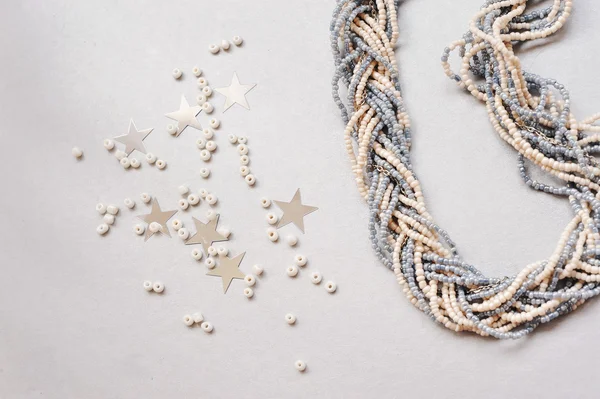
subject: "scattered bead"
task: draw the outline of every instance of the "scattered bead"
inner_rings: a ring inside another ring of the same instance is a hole
[[[204,149],[200,152],[200,156],[201,160],[205,161],[206,162],[210,160],[212,156],[210,151]]]
[[[239,144],[237,147],[238,153],[241,155],[247,155],[249,151],[247,146],[244,144]]]
[[[254,273],[259,276],[264,272],[264,270],[259,264],[253,266]]]
[[[205,113],[210,114],[214,111],[214,109],[213,105],[208,102],[206,102],[202,104],[202,108]]]
[[[279,237],[278,233],[273,227],[267,229],[267,233],[268,237],[272,242],[276,242],[277,241]]]
[[[98,203],[96,206],[96,211],[101,215],[105,214],[107,210],[107,209],[106,205],[102,204],[103,203]]]
[[[106,210],[109,214],[114,215],[118,214],[119,210],[119,208],[115,205],[109,205],[106,209]]]
[[[180,69],[176,68],[172,70],[172,76],[176,79],[180,79],[182,75],[182,71]]]
[[[255,285],[256,284],[256,280],[254,276],[252,275],[246,275],[244,279],[247,286],[251,287]]]
[[[152,197],[147,193],[143,193],[140,195],[141,201],[145,203],[149,203],[151,201]]]
[[[207,102],[207,98],[204,94],[200,93],[202,94],[198,94],[196,98],[197,104],[201,106],[205,106],[203,105]]]
[[[226,51],[227,50],[229,50],[230,46],[230,42],[224,39],[221,41],[220,48]]]
[[[210,44],[212,45],[209,45],[209,50],[212,54],[216,54],[219,53],[220,49],[220,47],[214,44]]]
[[[260,200],[262,208],[269,208],[271,204],[271,202],[268,198],[264,197]]]
[[[242,177],[243,177],[247,176],[250,172],[250,171],[249,167],[245,166],[241,166],[240,169],[240,173]]]
[[[190,194],[187,199],[190,205],[194,206],[198,204],[200,202],[200,198],[198,195],[194,194]]]
[[[310,278],[311,276],[311,282],[314,284],[318,284],[322,281],[322,277],[320,273],[318,272],[312,272]]]
[[[212,128],[215,129],[219,128],[220,124],[220,121],[218,119],[214,118],[212,118],[209,123]]]
[[[217,252],[219,256],[227,256],[229,252],[229,251],[226,247],[222,246],[220,246],[217,248]]]
[[[296,320],[296,317],[292,314],[289,313],[285,315],[285,319],[288,324],[291,325],[295,324]]]
[[[231,232],[228,228],[224,227],[222,227],[218,229],[217,232],[226,238],[229,238],[230,234],[231,236]]]
[[[153,285],[151,281],[144,281],[143,284],[143,288],[147,291],[149,292],[153,290]]]
[[[209,246],[207,249],[208,254],[211,256],[216,256],[217,254],[218,253],[216,248],[212,246]]]
[[[105,214],[103,218],[103,220],[106,224],[111,225],[113,225],[115,221],[115,216],[111,214]]]
[[[186,228],[182,227],[177,232],[178,236],[184,241],[188,239],[190,235],[189,231]]]
[[[120,150],[117,150],[114,155],[116,159],[120,161],[128,155],[124,152]]]
[[[178,188],[178,190],[181,195],[185,195],[189,193],[189,187],[184,185],[180,185]]]
[[[306,368],[306,363],[301,360],[299,360],[295,362],[295,366],[298,371],[303,372],[304,372]]]
[[[164,291],[164,287],[165,288],[163,283],[159,281],[155,282],[154,282],[152,287],[154,292],[158,293],[162,293]]]
[[[130,161],[129,160],[127,157],[125,157],[120,160],[121,167],[122,165],[124,169],[128,169],[131,165]]]
[[[147,153],[145,158],[149,165],[150,163],[151,165],[155,163],[157,159],[156,155],[155,155],[152,153]]]
[[[187,326],[192,326],[194,323],[194,321],[191,315],[184,315],[183,320],[184,324]]]
[[[145,227],[142,225],[138,224],[133,227],[134,231],[137,235],[141,235],[145,233]]]
[[[307,258],[304,256],[299,254],[295,256],[295,264],[301,267],[305,266],[307,263]]]
[[[211,323],[207,322],[203,322],[201,325],[201,328],[207,333],[211,333],[213,331],[213,327]]]
[[[76,147],[73,147],[72,150],[72,154],[75,158],[79,159],[80,158],[83,156],[83,152],[80,148]]]
[[[228,137],[228,139],[231,144],[235,144],[237,141],[237,136],[234,134],[229,134]]]
[[[202,198],[206,198],[206,197],[209,193],[206,189],[202,188],[200,189],[199,190],[199,194]]]
[[[149,229],[152,233],[156,233],[162,230],[162,227],[160,223],[156,222],[153,222],[149,224]]]
[[[101,223],[97,228],[97,233],[100,235],[102,235],[106,234],[109,230],[109,225],[105,223]]]
[[[217,148],[217,146],[215,142],[211,140],[209,140],[206,144],[206,149],[209,151],[214,152]]]
[[[201,168],[200,171],[200,176],[204,178],[208,178],[210,175],[210,170],[207,168]]]
[[[246,155],[242,155],[240,158],[240,164],[243,165],[248,165],[249,163],[249,157]]]
[[[253,290],[252,289],[247,287],[247,288],[244,289],[244,295],[248,298],[252,298],[254,294]]]
[[[204,320],[203,315],[201,313],[197,312],[193,314],[192,313],[192,318],[195,323],[202,323]]]
[[[178,205],[180,209],[184,210],[188,209],[189,205],[189,202],[185,199],[181,199],[179,200],[178,201]]]
[[[217,213],[211,210],[209,210],[208,212],[207,210],[206,216],[209,221],[215,220],[217,216]]]
[[[256,183],[256,179],[254,175],[252,174],[248,174],[245,178],[246,183],[250,186],[252,186]]]
[[[208,128],[204,128],[202,131],[205,139],[207,140],[211,140],[212,139],[214,135],[214,131],[212,129]]]
[[[269,225],[274,225],[278,222],[278,218],[275,214],[271,213],[269,213],[266,215],[266,219]]]
[[[139,160],[135,158],[131,158],[130,161],[130,165],[135,169],[139,168],[141,165],[140,161]]]
[[[217,199],[216,195],[212,194],[208,194],[206,197],[206,200],[209,205],[211,205],[211,206],[216,204],[218,199]]]
[[[103,142],[104,148],[110,151],[114,148],[115,145],[113,141],[109,139],[105,139]]]
[[[286,238],[286,240],[289,246],[293,247],[297,244],[298,240],[296,236],[292,235],[288,235]]]
[[[214,259],[215,258],[209,257],[205,260],[205,264],[209,269],[213,269],[215,267],[216,263]]]
[[[333,293],[336,291],[337,287],[335,283],[331,281],[328,281],[325,286],[325,288],[329,293]]]
[[[195,66],[194,66],[192,70],[192,73],[197,77],[201,76],[202,72],[202,71],[199,67]]]
[[[159,158],[156,162],[156,164],[157,168],[161,170],[165,168],[166,166],[166,162],[160,159]]]
[[[237,46],[239,46],[243,43],[243,39],[239,36],[238,37],[237,35],[232,38],[232,42]]]
[[[174,219],[171,221],[171,225],[174,230],[177,231],[183,227],[183,223],[178,219]]]
[[[205,86],[207,87],[202,88],[202,92],[206,97],[210,97],[211,96],[213,92],[210,86]]]
[[[168,124],[166,128],[167,132],[172,135],[176,135],[178,131],[178,127],[172,124]]]
[[[204,78],[200,78],[197,80],[197,84],[200,89],[201,89],[207,86],[208,84],[207,80]]]
[[[245,136],[242,136],[238,137],[238,141],[237,139],[238,144],[246,144],[247,142],[247,138]]]
[[[293,265],[291,266],[289,266],[286,270],[287,275],[290,277],[294,277],[298,274],[298,270],[297,266]]]

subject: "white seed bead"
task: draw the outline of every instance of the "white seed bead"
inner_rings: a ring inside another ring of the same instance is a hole
[[[266,215],[266,219],[269,225],[274,225],[278,222],[278,218],[275,214],[271,213],[269,213]]]
[[[220,121],[218,119],[214,118],[212,118],[209,123],[212,128],[215,129],[219,128],[220,124]]]
[[[247,146],[244,144],[239,144],[237,147],[238,153],[241,155],[247,155],[249,151]]]
[[[106,210],[109,214],[114,215],[118,214],[119,210],[119,208],[115,205],[109,205],[106,209]]]
[[[143,284],[143,288],[147,291],[149,292],[153,290],[153,285],[151,281],[144,281]]]
[[[120,160],[121,167],[122,165],[124,169],[128,169],[131,165],[130,161],[129,160],[127,157],[125,157]]]
[[[307,258],[304,256],[299,254],[295,256],[295,264],[301,267],[305,266],[307,263]]]
[[[247,142],[247,137],[243,136],[239,136],[241,137],[238,137],[238,144],[246,144]]]
[[[254,273],[259,276],[264,272],[264,270],[259,264],[253,266]]]
[[[216,248],[212,246],[209,246],[207,249],[208,254],[213,257],[217,255],[217,253],[218,253]]]
[[[204,137],[206,140],[210,140],[212,139],[214,135],[214,131],[212,129],[208,128],[204,128],[202,132],[203,132]]]
[[[288,324],[291,325],[295,324],[296,320],[296,317],[292,314],[289,313],[285,315],[285,319]]]
[[[212,269],[214,268],[216,264],[214,258],[210,257],[209,257],[205,260],[205,264],[207,268]]]
[[[208,178],[210,174],[210,170],[207,168],[201,168],[200,171],[200,176],[204,178]]]
[[[201,76],[202,72],[202,71],[199,67],[195,66],[194,66],[192,70],[192,73],[197,77]]]
[[[246,183],[250,186],[252,186],[256,183],[256,179],[254,175],[252,174],[248,174],[245,178]]]
[[[207,80],[206,79],[201,77],[201,78],[198,79],[197,82],[198,87],[201,89],[207,86],[208,84]]]
[[[221,42],[220,47],[224,50],[228,50],[230,47],[230,42],[225,39],[224,38]]]
[[[183,321],[186,326],[192,326],[194,323],[194,321],[191,315],[184,315],[183,317]]]
[[[237,142],[237,136],[233,134],[229,134],[228,137],[229,142],[232,144],[238,143]]]
[[[208,212],[207,210],[206,216],[209,221],[215,220],[217,216],[217,213],[211,210],[209,210]]]
[[[204,320],[203,315],[201,313],[197,312],[192,314],[192,318],[195,323],[202,323]]]
[[[322,277],[320,273],[318,272],[312,272],[311,275],[311,282],[314,284],[318,284],[322,281]]]
[[[140,195],[141,201],[145,203],[149,203],[151,201],[152,197],[147,193],[143,193]]]
[[[290,266],[286,269],[286,271],[287,275],[291,277],[295,277],[298,273],[298,267],[294,265]]]
[[[138,224],[133,227],[134,231],[137,235],[141,235],[145,233],[145,227],[142,225]]]
[[[203,94],[202,93],[197,95],[196,100],[198,105],[203,106],[207,101],[207,97]]]
[[[252,275],[246,275],[244,279],[247,286],[251,287],[255,285],[256,284],[256,280],[254,276]]]
[[[218,200],[215,194],[209,194],[206,196],[206,200],[209,205],[214,205],[216,204]]]
[[[248,165],[249,163],[249,157],[246,155],[242,155],[240,158],[240,164],[243,165]]]
[[[190,205],[194,206],[198,204],[200,201],[200,199],[198,195],[194,194],[190,194],[187,199]]]
[[[244,295],[248,298],[252,298],[254,294],[253,290],[252,289],[247,287],[247,288],[244,289]]]
[[[275,242],[278,240],[279,236],[277,231],[273,228],[268,228],[267,231],[267,235],[269,239],[273,242]]]
[[[185,195],[189,193],[189,187],[185,185],[180,185],[178,188],[178,190],[181,195]]]
[[[109,225],[105,223],[101,223],[97,228],[97,233],[100,235],[102,235],[106,234],[109,230]]]
[[[174,219],[171,221],[171,225],[174,230],[177,231],[183,227],[183,223],[178,219]]]
[[[177,127],[176,126],[172,124],[168,124],[166,128],[167,132],[172,135],[176,135],[178,131]]]
[[[154,282],[152,287],[154,292],[159,293],[163,292],[165,287],[163,283],[159,281],[155,282]]]
[[[211,140],[208,140],[206,144],[206,149],[212,152],[214,152],[217,148],[217,146],[215,142]]]
[[[264,197],[260,200],[262,208],[269,208],[271,204],[271,202],[268,198]]]
[[[103,220],[106,224],[111,225],[113,225],[115,221],[115,216],[111,214],[105,214],[103,218]]]
[[[199,193],[202,198],[206,198],[206,197],[209,193],[206,189],[202,188],[198,191]]]
[[[197,148],[202,150],[203,149],[206,147],[206,140],[202,138],[200,138],[196,140],[196,144]]]
[[[166,166],[166,162],[164,160],[158,159],[156,162],[156,164],[157,168],[161,170],[165,168]]]
[[[178,236],[183,240],[187,240],[188,239],[190,235],[189,231],[185,228],[181,227],[177,232]]]
[[[207,333],[211,333],[213,330],[213,325],[211,323],[207,322],[203,322],[201,325],[201,328]]]
[[[243,43],[243,39],[239,36],[237,35],[232,38],[232,42],[237,46],[239,46]]]
[[[202,104],[202,108],[205,113],[207,114],[211,114],[214,110],[214,109],[213,105],[208,102],[206,102]]]
[[[150,164],[154,164],[156,162],[157,158],[153,153],[147,153],[145,159],[146,157],[146,161]]]
[[[217,252],[219,256],[227,256],[229,252],[229,251],[226,247],[222,246],[220,246],[217,248]]]
[[[180,69],[176,68],[172,70],[172,76],[176,79],[177,79],[181,78],[182,74],[182,71]]]
[[[101,215],[105,214],[107,210],[107,206],[102,203],[98,203],[96,206],[96,211]]]
[[[117,150],[114,155],[116,159],[120,161],[122,159],[126,157],[127,155],[126,153],[120,150]]]
[[[206,162],[210,160],[212,156],[210,151],[204,149],[200,152],[200,156],[201,160],[205,161]]]
[[[229,238],[230,234],[231,236],[231,232],[228,228],[224,227],[222,227],[218,229],[217,232],[226,238]]]
[[[216,54],[219,53],[220,49],[220,47],[214,44],[210,44],[212,45],[209,45],[209,50],[212,54]]]
[[[105,139],[103,142],[105,149],[109,150],[109,151],[113,149],[115,145],[113,141],[109,139]]]
[[[297,237],[293,235],[288,235],[286,239],[288,245],[292,247],[296,245],[298,241]]]
[[[72,150],[72,155],[76,158],[81,158],[83,154],[83,152],[80,148],[76,147],[73,147]]]
[[[149,224],[149,229],[152,233],[156,233],[162,230],[162,227],[160,223],[156,222],[153,222]]]
[[[178,205],[180,209],[184,210],[188,209],[189,205],[189,202],[185,199],[181,199],[179,200],[178,201]]]
[[[139,160],[135,158],[131,158],[130,161],[131,167],[135,168],[136,169],[140,167],[141,165],[140,161]]]
[[[250,168],[246,166],[241,166],[240,169],[240,173],[242,177],[243,177],[247,176],[250,172]]]
[[[298,371],[302,372],[306,370],[306,363],[301,360],[297,360],[295,363],[295,366]]]
[[[325,288],[329,293],[333,293],[336,291],[337,287],[335,283],[331,281],[329,281],[325,284]]]
[[[205,86],[207,87],[202,88],[202,92],[205,96],[209,97],[211,96],[213,92],[211,87],[209,86]]]

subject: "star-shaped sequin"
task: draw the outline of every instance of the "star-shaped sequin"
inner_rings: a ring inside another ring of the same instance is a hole
[[[193,217],[192,218],[196,228],[196,233],[189,238],[186,242],[186,245],[198,244],[202,245],[205,252],[207,251],[209,246],[211,246],[213,242],[226,241],[229,239],[223,235],[216,230],[219,218],[218,213],[215,218],[207,223],[202,223],[197,219]]]
[[[226,293],[230,284],[233,279],[244,279],[245,275],[239,269],[239,265],[246,252],[240,254],[233,258],[227,256],[219,258],[218,265],[213,269],[208,272],[207,275],[212,276],[217,276],[222,278],[223,289],[224,293]]]
[[[137,150],[145,155],[146,150],[143,144],[143,140],[154,130],[152,128],[138,131],[132,118],[130,121],[128,132],[127,134],[115,137],[114,139],[119,142],[126,145],[125,152],[128,156],[130,154],[135,150]]]
[[[223,112],[227,111],[228,109],[236,103],[249,110],[249,105],[246,99],[245,95],[257,85],[255,84],[247,84],[249,85],[240,84],[237,74],[234,72],[230,85],[226,87],[221,88],[217,88],[214,90],[227,97],[226,99]]]
[[[180,106],[179,110],[166,114],[165,116],[176,121],[177,121],[177,131],[176,136],[178,136],[187,126],[191,126],[201,130],[202,128],[196,117],[202,110],[201,106],[190,106],[184,96],[182,94]]]
[[[301,203],[301,196],[300,189],[298,189],[290,202],[274,201],[275,204],[284,212],[278,223],[277,228],[280,228],[290,223],[296,225],[304,234],[304,224],[303,217],[319,209],[316,207],[308,206]]]
[[[151,213],[149,214],[137,216],[148,224],[148,228],[146,229],[145,240],[146,242],[155,233],[151,231],[149,227],[151,223],[155,222],[160,224],[161,226],[160,232],[170,237],[171,237],[169,230],[166,223],[171,217],[177,213],[177,211],[162,211],[158,202],[155,198],[152,201]]]

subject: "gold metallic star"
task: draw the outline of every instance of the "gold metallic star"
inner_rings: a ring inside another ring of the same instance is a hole
[[[146,242],[155,233],[150,231],[149,225],[154,222],[161,224],[160,232],[170,237],[171,237],[169,230],[166,224],[171,217],[177,213],[177,211],[162,211],[158,202],[154,197],[152,203],[152,209],[150,214],[142,215],[137,217],[148,223],[148,228],[146,229],[145,240]]]
[[[143,140],[152,132],[153,128],[138,131],[133,120],[131,118],[130,122],[128,132],[127,134],[115,137],[114,139],[119,142],[126,145],[125,152],[127,155],[131,154],[134,150],[138,150],[140,152],[145,154],[146,152],[145,148],[143,144]]]
[[[180,110],[166,114],[165,116],[178,122],[177,125],[178,130],[176,136],[178,136],[187,126],[191,126],[201,130],[202,128],[200,124],[196,118],[196,115],[200,113],[202,109],[201,106],[194,106],[190,107],[189,104],[183,95],[181,96]]]
[[[222,278],[222,281],[224,293],[226,293],[230,284],[233,279],[244,279],[245,275],[239,269],[239,265],[246,252],[240,254],[233,258],[227,256],[219,258],[219,264],[213,269],[208,272],[207,275],[212,276],[218,276]]]
[[[226,99],[223,112],[224,112],[236,103],[249,110],[249,105],[246,99],[245,95],[256,86],[256,84],[242,85],[239,81],[237,74],[234,72],[230,85],[226,87],[221,88],[217,88],[214,90],[227,97]]]
[[[301,196],[300,189],[298,189],[290,202],[274,201],[277,206],[284,212],[278,223],[277,228],[280,228],[290,223],[296,225],[304,234],[304,224],[303,217],[319,209],[316,207],[304,205],[301,202]]]
[[[219,218],[218,213],[214,219],[205,224],[201,222],[196,218],[192,217],[194,223],[196,227],[196,233],[189,238],[186,242],[186,245],[198,244],[202,244],[204,251],[206,252],[213,242],[226,241],[229,239],[217,231],[216,230]]]

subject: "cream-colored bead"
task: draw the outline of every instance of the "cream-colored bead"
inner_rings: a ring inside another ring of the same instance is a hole
[[[278,240],[279,236],[277,231],[273,228],[268,228],[267,231],[267,235],[270,241],[275,242]]]

